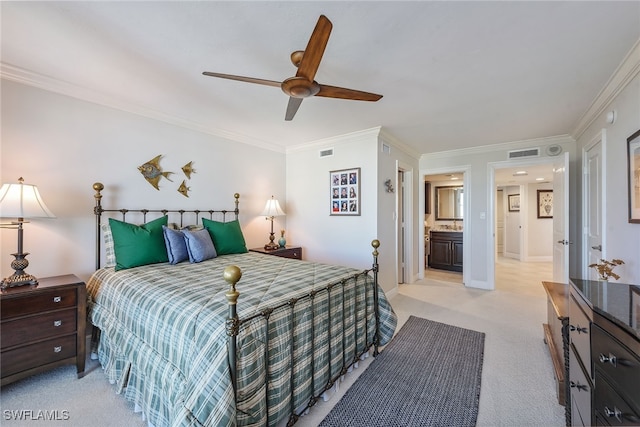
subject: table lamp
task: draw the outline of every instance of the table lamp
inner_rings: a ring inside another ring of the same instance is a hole
[[[26,257],[29,253],[23,253],[23,224],[29,222],[24,219],[35,218],[55,218],[55,216],[47,207],[44,203],[35,185],[24,184],[23,178],[18,178],[18,183],[11,183],[3,184],[0,190],[0,218],[16,218],[16,220],[5,224],[0,224],[0,228],[18,229],[18,245],[17,252],[12,254],[15,258],[11,264],[14,273],[0,282],[0,289],[26,285],[37,285],[38,281],[35,277],[25,272],[29,264]]]
[[[270,238],[269,236],[270,242],[265,245],[264,248],[266,250],[273,250],[278,249],[279,245],[274,242],[275,237],[273,229],[273,221],[276,216],[282,216],[286,215],[280,206],[278,200],[272,196],[267,202],[263,211],[261,215],[266,217],[266,220],[271,220]]]

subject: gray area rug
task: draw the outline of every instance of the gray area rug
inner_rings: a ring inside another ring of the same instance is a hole
[[[320,427],[359,426],[474,426],[477,420],[485,337],[483,333],[411,316],[392,340],[350,388],[322,422]]]

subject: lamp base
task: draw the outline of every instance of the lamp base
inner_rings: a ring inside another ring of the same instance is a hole
[[[278,244],[271,241],[271,242],[266,244],[264,247],[265,250],[275,250],[279,248],[279,246]]]
[[[15,271],[12,275],[2,280],[0,284],[0,289],[4,290],[4,289],[8,288],[28,285],[37,286],[38,282],[34,276],[29,274],[24,271],[29,264],[26,257],[29,253],[15,253],[11,254],[16,258],[12,261],[11,266]]]

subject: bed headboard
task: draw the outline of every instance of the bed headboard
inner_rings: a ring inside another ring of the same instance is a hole
[[[140,217],[142,223],[147,223],[147,215],[154,216],[162,216],[166,215],[170,216],[169,221],[177,224],[181,227],[193,224],[198,224],[201,217],[207,217],[212,220],[220,220],[223,222],[237,220],[239,215],[239,193],[234,194],[235,209],[231,210],[219,209],[214,209],[200,210],[194,209],[190,210],[174,209],[133,209],[121,208],[105,209],[102,205],[102,193],[104,186],[100,181],[93,184],[95,204],[94,211],[96,218],[96,270],[100,268],[101,255],[102,229],[102,216],[104,213],[115,214],[119,214],[121,220],[126,221],[127,214],[135,214]],[[233,214],[233,218],[228,218],[226,214]]]

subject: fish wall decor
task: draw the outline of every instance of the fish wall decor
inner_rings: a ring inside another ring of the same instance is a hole
[[[158,155],[158,156],[138,167],[138,169],[148,182],[155,188],[159,191],[159,185],[158,187],[159,180],[163,177],[172,182],[174,182],[168,176],[174,172],[163,172],[160,166],[159,162],[162,155]]]
[[[191,178],[191,174],[196,172],[196,171],[192,166],[193,161],[190,161],[190,162],[183,166],[182,169],[182,170],[187,178],[189,179]]]
[[[178,189],[178,192],[184,196],[189,198],[188,191],[190,191],[190,187],[187,186],[185,181],[184,179]]]

